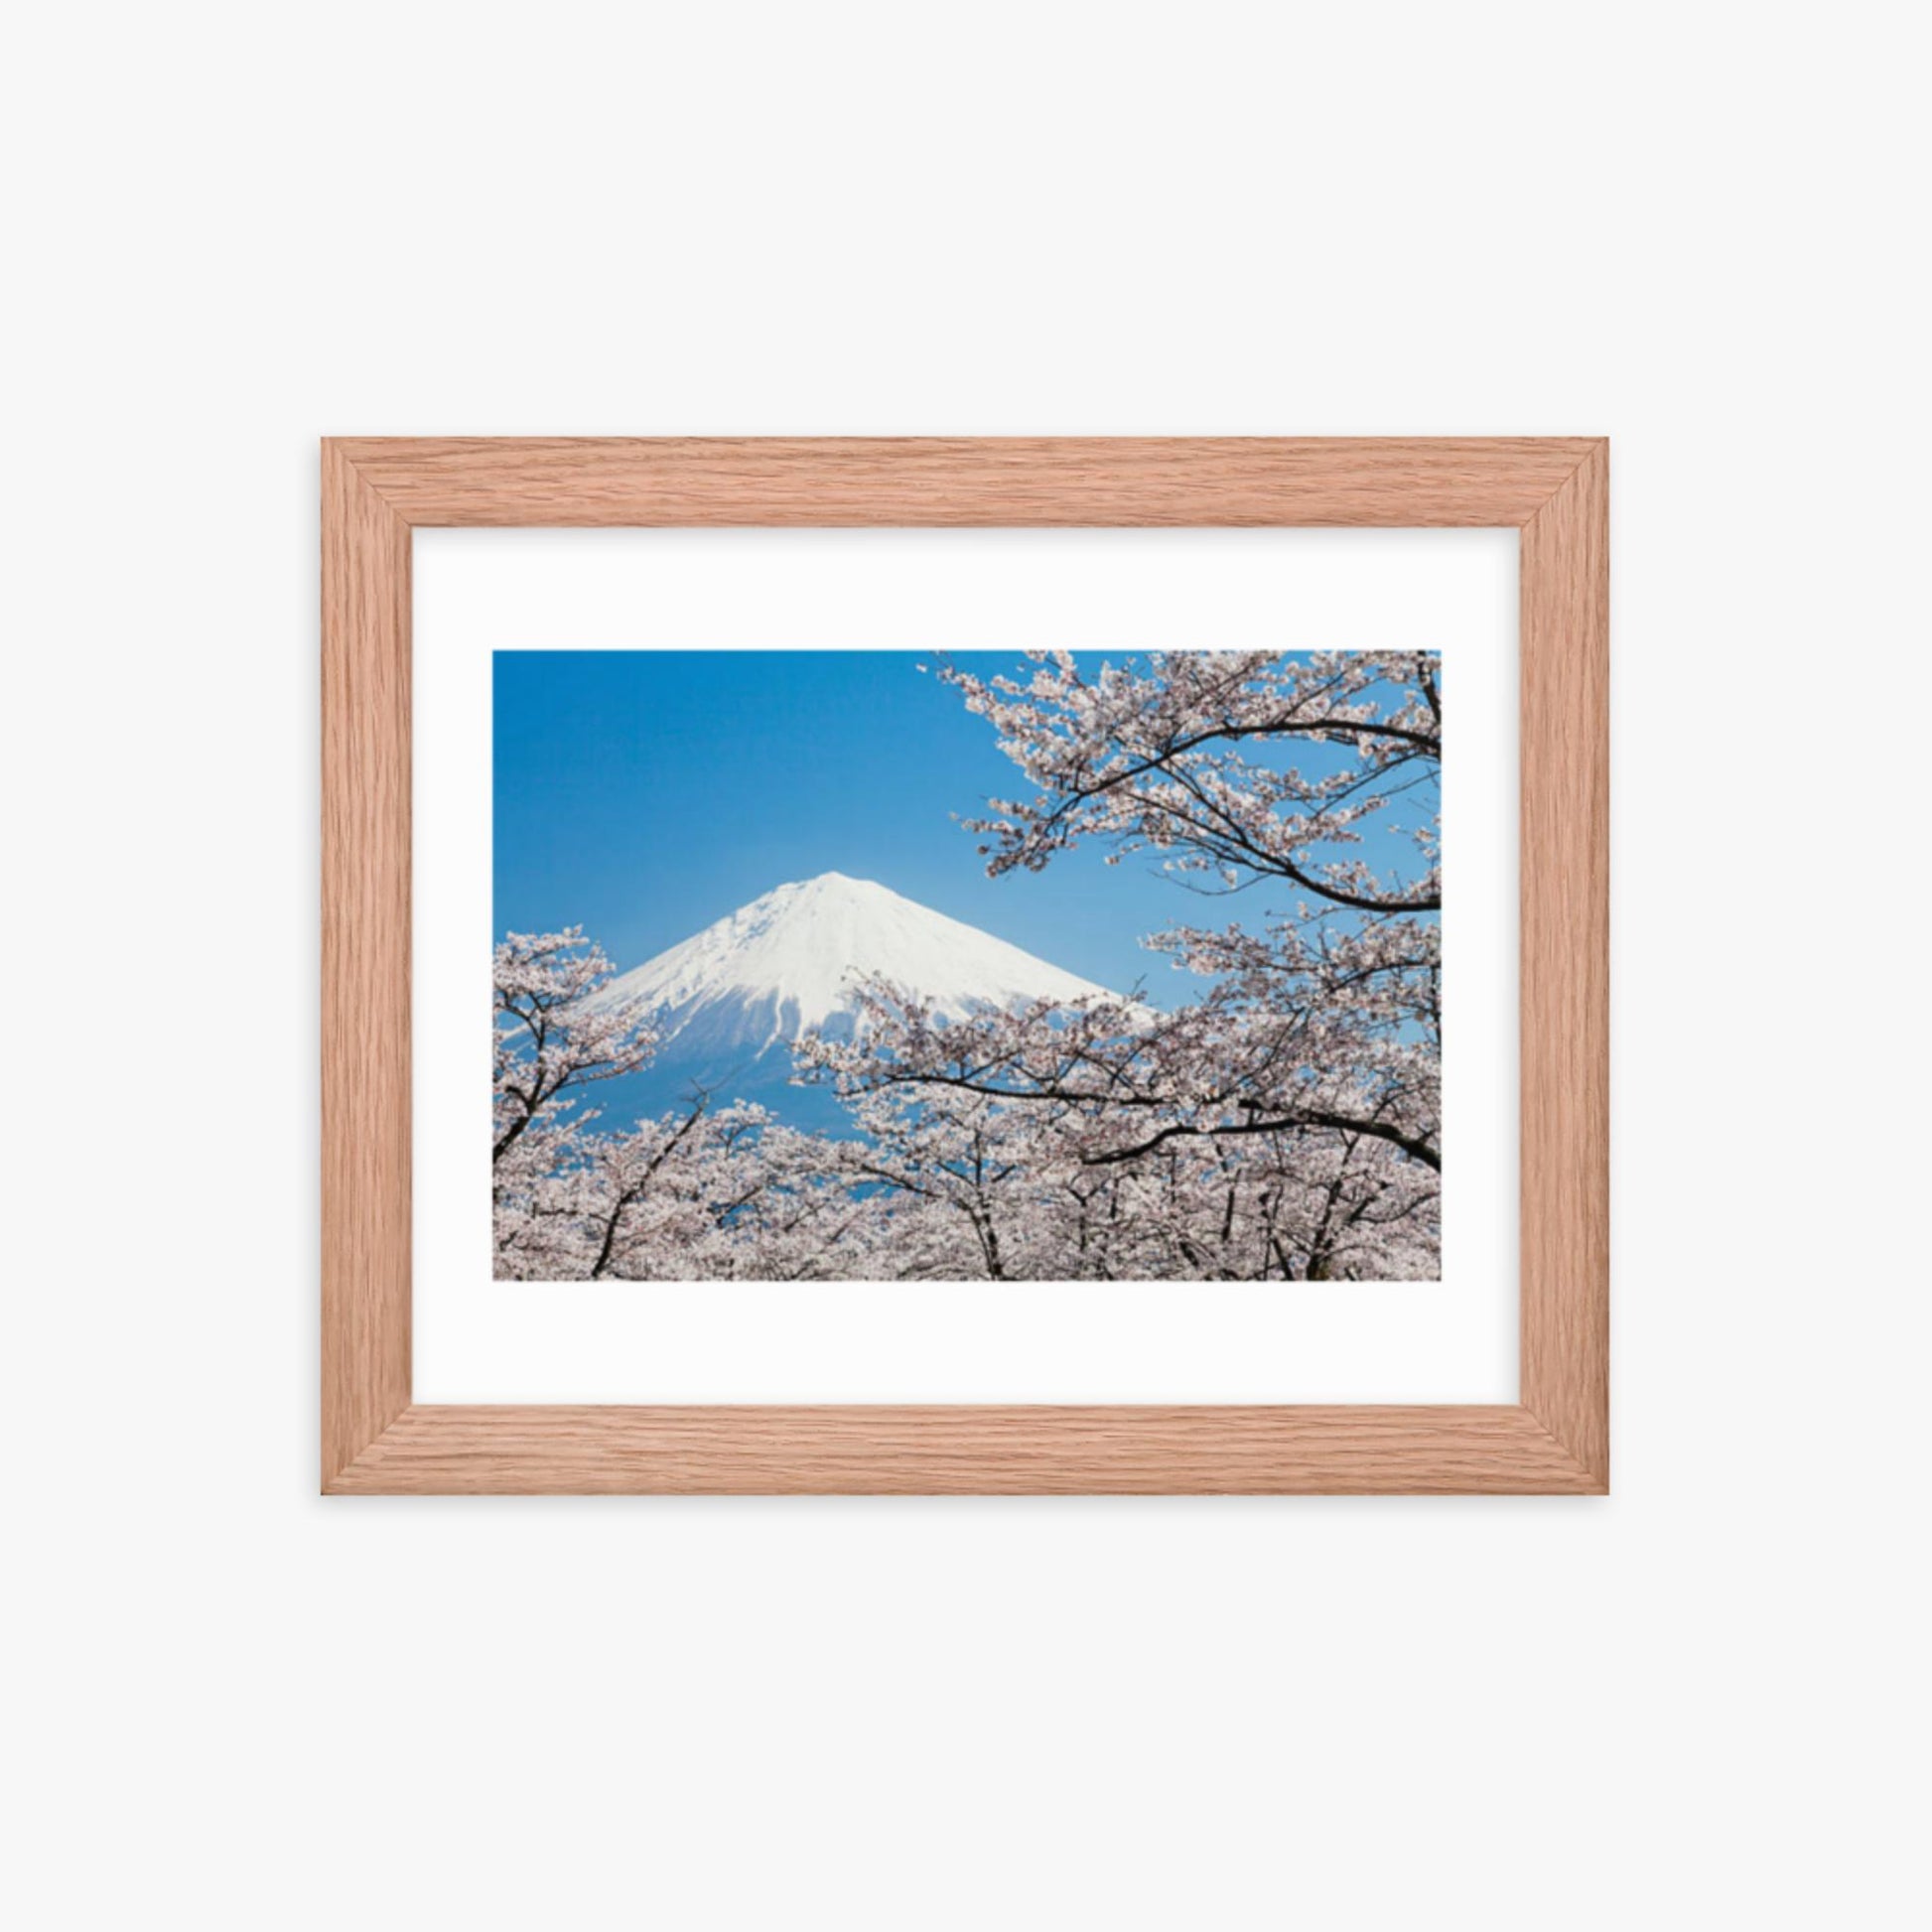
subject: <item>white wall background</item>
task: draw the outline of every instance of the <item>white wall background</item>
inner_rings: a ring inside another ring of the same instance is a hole
[[[1916,900],[1924,501],[1919,109],[1897,9],[1138,6],[369,6],[41,9],[8,39],[7,835],[10,912],[8,1435],[15,1923],[36,1927],[1013,1926],[1895,1926],[1908,1920],[1922,1725],[1924,1303],[1923,963],[1888,931]],[[366,432],[1610,432],[1616,485],[1616,1493],[1609,1501],[321,1502],[315,1490],[317,838],[315,437]]]

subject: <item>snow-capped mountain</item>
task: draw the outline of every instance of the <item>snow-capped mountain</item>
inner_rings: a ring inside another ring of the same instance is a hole
[[[611,983],[602,999],[642,1001],[660,1035],[659,1064],[740,1071],[767,1054],[789,1066],[788,1043],[809,1028],[836,1035],[852,1026],[855,978],[878,973],[929,1001],[940,1016],[954,1020],[982,1007],[1010,1008],[1044,998],[1067,1002],[1107,992],[985,932],[911,901],[878,883],[829,874],[777,888]]]

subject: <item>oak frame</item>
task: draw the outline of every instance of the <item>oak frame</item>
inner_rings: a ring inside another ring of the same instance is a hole
[[[322,444],[323,979],[322,1484],[325,1493],[1606,1493],[1608,1488],[1607,443],[1601,439],[348,439]],[[1518,527],[1521,536],[1521,1361],[1518,1405],[1396,1407],[486,1407],[414,1405],[411,1394],[410,986],[411,529],[421,526],[870,525],[939,526],[1322,525]]]

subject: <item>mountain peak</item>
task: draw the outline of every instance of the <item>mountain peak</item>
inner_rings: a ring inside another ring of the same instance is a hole
[[[885,892],[889,890],[877,882],[855,879],[834,870],[803,881],[793,882],[774,889],[774,893],[782,894],[860,892]]]
[[[955,1020],[983,1007],[1011,1008],[1040,999],[1067,1001],[1106,996],[1105,990],[978,929],[908,899],[880,883],[830,872],[777,887],[611,983],[604,998],[643,1001],[661,1035],[661,1055],[679,1059],[750,1059],[814,1028],[838,1033],[853,1024],[855,981],[876,973],[929,1002],[940,1016]]]

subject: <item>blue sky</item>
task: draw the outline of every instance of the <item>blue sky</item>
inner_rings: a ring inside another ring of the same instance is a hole
[[[975,838],[952,819],[1025,784],[984,722],[906,652],[543,651],[498,651],[494,658],[494,922],[496,933],[582,924],[622,970],[634,966],[778,885],[832,871],[872,880],[1119,992],[1143,979],[1161,1005],[1182,998],[1191,983],[1139,945],[1141,935],[1175,921],[1257,923],[1267,905],[1259,891],[1205,903],[1139,857],[1109,869],[1091,845],[1058,856],[1045,872],[987,879]],[[957,654],[953,661],[982,675],[1027,667],[1014,652]]]

